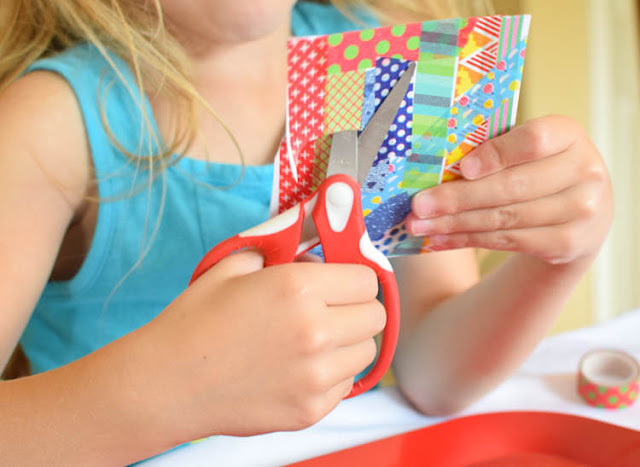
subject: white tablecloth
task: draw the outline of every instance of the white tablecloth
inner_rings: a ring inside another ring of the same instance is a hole
[[[331,413],[316,425],[305,430],[291,433],[276,433],[246,438],[219,436],[173,450],[143,463],[148,467],[173,466],[270,466],[287,464],[442,422],[449,419],[421,416],[405,402],[395,388],[384,388],[344,401]],[[640,309],[625,314],[607,323],[550,337],[542,341],[536,350],[512,377],[458,416],[492,412],[515,411],[550,411],[578,415],[634,429],[640,431],[640,401],[628,408],[620,410],[592,408],[585,404],[576,392],[576,374],[579,360],[587,351],[599,348],[614,348],[626,351],[640,361]]]

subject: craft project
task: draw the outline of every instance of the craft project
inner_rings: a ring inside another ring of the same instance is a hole
[[[458,178],[460,159],[478,145],[509,130],[515,122],[530,20],[530,16],[491,16],[423,22],[319,36],[292,38],[288,44],[288,69],[289,79],[286,135],[277,154],[272,210],[274,214],[286,210],[304,199],[317,188],[324,178],[333,133],[346,130],[363,130],[373,114],[411,62],[417,62],[416,71],[396,118],[362,188],[362,207],[368,232],[376,247],[388,257],[429,252],[429,238],[412,238],[407,233],[403,222],[410,209],[411,196],[421,190]]]

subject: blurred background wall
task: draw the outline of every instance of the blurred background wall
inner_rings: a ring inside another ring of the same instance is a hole
[[[627,310],[640,307],[640,156],[634,153],[640,146],[640,126],[639,71],[638,0],[492,0],[494,12],[498,14],[532,14],[532,22],[519,115],[520,121],[551,114],[567,115],[580,122],[601,151],[611,172],[615,195],[615,219],[611,234],[591,272],[583,279],[556,323],[554,332],[580,327],[608,319]],[[480,253],[483,270],[489,270],[506,257],[504,253]]]

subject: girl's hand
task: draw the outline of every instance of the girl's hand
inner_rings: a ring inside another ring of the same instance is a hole
[[[472,247],[519,252],[538,257],[550,264],[566,264],[582,258],[593,259],[605,238],[612,219],[612,191],[606,167],[596,149],[580,126],[568,118],[553,116],[527,122],[508,133],[481,145],[464,158],[461,164],[463,179],[443,184],[417,194],[413,199],[412,212],[408,218],[408,228],[416,236],[428,235],[434,250],[440,250]]]
[[[160,376],[157,399],[162,400],[164,422],[171,429],[176,429],[178,419],[183,430],[176,443],[212,434],[251,435],[266,432],[301,429],[317,422],[336,406],[350,391],[355,376],[375,359],[376,347],[373,337],[384,328],[386,317],[384,308],[376,299],[378,287],[375,273],[365,266],[336,264],[296,263],[264,268],[262,257],[254,252],[242,252],[226,258],[198,279],[148,326],[145,332],[157,350],[157,371]]]

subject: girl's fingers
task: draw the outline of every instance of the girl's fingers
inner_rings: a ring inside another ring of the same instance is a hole
[[[378,292],[378,280],[374,270],[365,266],[353,264],[321,263],[308,263],[309,267],[313,265],[317,275],[308,278],[304,281],[323,295],[326,305],[340,305],[358,303],[366,303],[374,299]]]
[[[593,198],[592,191],[583,185],[577,185],[569,188],[557,194],[536,200],[490,208],[474,210],[427,219],[421,219],[412,214],[407,219],[407,227],[411,234],[417,236],[426,236],[470,232],[487,232],[499,230],[521,229],[562,224],[592,216],[597,208],[597,200]]]
[[[576,122],[563,117],[548,117],[529,122],[476,148],[461,161],[462,179],[439,185],[415,195],[412,201],[412,212],[407,218],[407,228],[413,235],[428,235],[433,250],[457,249],[470,247],[519,252],[536,256],[550,263],[563,263],[588,255],[593,255],[601,243],[611,216],[611,188],[606,168],[596,149]]]
[[[326,398],[329,402],[327,413],[333,410],[350,392],[353,386],[354,378],[350,377],[340,382],[333,387],[327,391],[327,398]]]
[[[561,153],[569,149],[584,131],[576,122],[565,117],[551,116],[530,121],[518,127],[503,135],[486,142],[467,155],[461,162],[461,169],[464,179],[475,180],[517,165]]]
[[[311,397],[296,397],[298,399],[302,399],[292,417],[293,419],[299,418],[293,429],[297,429],[315,424],[336,408],[339,403],[347,396],[352,389],[354,378],[352,377],[340,381],[336,384],[329,387],[323,387],[319,391],[314,382],[308,381],[305,383],[310,387],[305,387],[304,382],[302,386],[296,389],[306,396],[311,392],[315,395]]]
[[[378,281],[375,271],[371,268],[363,265],[351,264],[304,262],[298,262],[273,266],[265,269],[271,275],[274,285],[274,290],[278,289],[283,296],[305,295],[318,298],[326,305],[348,305],[356,303],[367,303],[374,299],[378,292]]]
[[[503,230],[488,232],[460,233],[430,236],[430,248],[436,251],[471,247],[502,251],[510,251],[523,253],[536,256],[552,264],[564,263],[574,260],[583,254],[580,250],[581,236],[589,235],[580,228],[580,220],[572,223],[534,228],[513,230]]]
[[[366,340],[350,346],[335,348],[311,360],[305,362],[305,367],[300,371],[303,377],[300,381],[301,390],[309,394],[325,393],[328,389],[348,380],[352,381],[356,375],[366,369],[369,364],[374,361],[376,354],[376,345],[373,337]]]
[[[350,346],[366,340],[381,332],[384,328],[386,323],[386,312],[384,307],[378,300],[369,303],[341,306],[336,306],[328,307],[326,312],[328,319],[326,329],[327,337],[331,342],[331,344],[337,347]]]
[[[375,360],[377,348],[374,339],[371,338],[350,346],[342,347],[335,349],[327,358],[331,359],[334,363],[329,367],[333,369],[332,381],[336,383],[351,378],[352,381],[354,376],[366,369],[368,365]]]
[[[439,185],[419,193],[412,199],[412,211],[418,218],[428,218],[467,211],[524,202],[552,195],[578,183],[583,177],[578,159],[569,152],[554,156],[553,164],[546,159],[537,160],[515,166],[474,181],[459,180]]]

